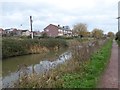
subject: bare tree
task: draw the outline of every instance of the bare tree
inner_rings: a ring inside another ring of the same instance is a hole
[[[73,33],[81,36],[86,36],[87,29],[87,25],[83,23],[79,23],[75,25],[74,25],[73,29]]]

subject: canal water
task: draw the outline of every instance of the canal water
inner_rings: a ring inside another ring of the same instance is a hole
[[[37,74],[41,74],[52,68],[56,67],[58,65],[63,63],[67,60],[70,60],[71,56],[72,56],[70,52],[68,51],[60,51],[59,53],[53,52],[45,54],[36,54],[21,56],[16,57],[7,59],[5,60],[3,60],[2,65],[3,65],[2,67],[3,73],[2,71],[3,76],[2,78],[3,88],[10,87],[12,87],[15,81],[17,81],[19,79],[19,75],[21,72],[22,71],[18,70],[18,66],[23,65],[25,65],[27,68],[27,73],[31,74],[32,72],[33,74],[33,69],[34,67],[34,72],[39,73]]]

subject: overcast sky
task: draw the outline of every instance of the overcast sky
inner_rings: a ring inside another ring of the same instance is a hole
[[[79,23],[83,23],[87,24],[88,30],[88,31],[92,31],[95,28],[99,28],[104,30],[104,33],[106,33],[110,31],[117,32],[117,19],[116,19],[118,16],[118,1],[120,0],[37,0],[19,0],[22,2],[15,2],[15,0],[2,0],[4,1],[0,1],[0,10],[1,8],[0,15],[0,27],[4,29],[7,28],[13,28],[30,29],[29,18],[30,15],[33,16],[33,29],[42,31],[48,24],[62,25],[60,26],[67,25],[71,27],[72,30],[74,24]],[[2,24],[1,22],[2,20]],[[21,25],[22,23],[22,27]]]

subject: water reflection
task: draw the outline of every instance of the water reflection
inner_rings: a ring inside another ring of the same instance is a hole
[[[57,55],[59,55],[66,51],[66,49],[62,50],[61,50],[57,52],[52,51],[54,52],[52,52],[39,54],[34,54],[22,56],[12,57],[13,58],[4,59],[2,62],[2,76],[4,77],[8,75],[12,72],[18,71],[17,70],[19,65],[27,64],[26,65],[28,66],[37,64],[41,61],[43,60],[47,60],[49,58],[50,61],[52,61],[56,59],[57,57]],[[56,56],[54,55],[57,54]]]
[[[70,60],[71,56],[72,56],[70,52],[66,52],[62,54],[54,61],[51,61],[47,60],[41,61],[37,64],[29,66],[30,67],[26,67],[28,68],[24,70],[27,70],[24,72],[27,72],[29,74],[33,73],[33,69],[35,73],[40,74],[41,74],[49,70],[50,69],[54,68],[58,65],[63,63],[68,60]],[[10,75],[3,77],[3,81],[2,79],[3,83],[3,87],[12,87],[14,82],[19,79],[20,74],[21,76],[25,76],[21,74],[21,70],[19,70],[15,72],[10,74]]]

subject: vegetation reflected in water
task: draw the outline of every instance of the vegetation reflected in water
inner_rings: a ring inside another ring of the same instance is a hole
[[[56,59],[57,57],[57,56],[66,51],[66,49],[62,50],[64,49],[61,50],[57,52],[55,52],[53,51],[54,52],[50,51],[52,52],[40,54],[34,54],[22,56],[12,57],[13,58],[8,58],[4,60],[3,59],[2,66],[2,74],[4,78],[6,76],[13,72],[17,71],[18,67],[18,65],[20,65],[24,64],[28,66],[36,64],[43,60],[47,60],[52,61]]]

